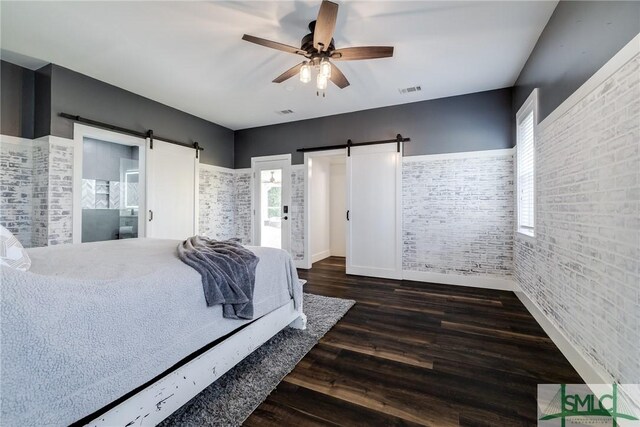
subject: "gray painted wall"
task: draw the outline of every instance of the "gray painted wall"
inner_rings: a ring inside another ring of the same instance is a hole
[[[405,156],[512,148],[511,126],[512,89],[508,88],[452,97],[374,109],[350,113],[235,131],[235,168],[250,168],[251,157],[277,154],[292,153],[292,164],[303,164],[303,154],[296,152],[298,148],[343,144],[349,139],[356,142],[394,138],[399,133],[412,139],[405,146]]]
[[[0,133],[7,135],[33,139],[34,105],[34,84],[35,72],[1,60],[0,69],[1,83],[0,92],[2,93],[0,107]]]
[[[52,65],[50,64],[35,71],[35,106],[34,129],[34,138],[37,138],[49,135],[51,124],[51,87]]]
[[[72,138],[73,122],[58,116],[60,112],[64,112],[85,117],[123,127],[141,131],[152,129],[155,134],[187,143],[198,141],[205,149],[202,153],[201,162],[226,167],[233,167],[233,150],[234,132],[229,129],[133,93],[53,64],[51,83],[51,120],[50,135]]]
[[[49,135],[72,138],[73,123],[58,116],[60,111],[140,131],[152,129],[155,134],[187,143],[198,141],[204,149],[200,162],[209,164],[233,168],[234,131],[133,93],[56,65],[50,64],[34,72],[2,60],[0,77],[1,83],[1,97],[0,132],[7,135],[34,138]]]
[[[640,1],[561,1],[555,10],[519,76],[514,87],[513,106],[514,115],[535,87],[539,88],[539,108],[541,121],[546,117],[634,37],[640,32]]]

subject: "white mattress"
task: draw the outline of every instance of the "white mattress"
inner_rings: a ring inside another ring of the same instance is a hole
[[[199,274],[178,259],[176,253],[177,240],[130,239],[126,240],[31,249],[32,269],[25,273],[2,267],[2,273],[1,412],[2,425],[66,425],[94,412],[158,375],[188,355],[248,322],[223,318],[221,306],[207,307]],[[269,248],[249,247],[260,259],[257,269],[254,297],[255,319],[290,302],[295,295],[296,304],[301,304],[301,289],[291,257],[284,251]]]

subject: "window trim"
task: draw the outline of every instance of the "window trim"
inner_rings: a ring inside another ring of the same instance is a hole
[[[516,114],[516,147],[515,182],[516,190],[515,194],[516,202],[516,231],[519,235],[531,238],[535,238],[536,202],[535,198],[536,190],[536,182],[537,168],[536,149],[537,129],[539,121],[538,110],[538,88],[535,88],[528,97]],[[531,113],[533,113],[533,180],[532,184],[533,198],[533,215],[534,227],[520,225],[520,216],[519,193],[518,189],[520,184],[519,180],[517,156],[518,156],[518,132],[521,121],[527,117]]]

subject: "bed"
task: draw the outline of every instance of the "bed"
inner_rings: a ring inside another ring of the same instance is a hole
[[[178,259],[176,252],[178,240],[130,239],[116,241],[47,247],[27,250],[33,264],[27,273],[2,266],[1,417],[4,425],[66,425],[74,423],[97,425],[151,425],[161,421],[287,325],[304,329],[305,319],[302,309],[302,291],[292,259],[284,250],[248,246],[260,259],[256,271],[253,320],[223,319],[221,306],[206,307],[200,274]]]

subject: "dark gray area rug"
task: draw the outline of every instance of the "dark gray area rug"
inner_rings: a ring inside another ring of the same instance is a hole
[[[308,319],[307,329],[303,331],[290,328],[286,328],[264,344],[214,383],[201,392],[163,422],[161,426],[232,426],[239,425],[262,403],[278,384],[328,331],[338,322],[355,303],[355,301],[314,295],[304,293],[303,309]]]

